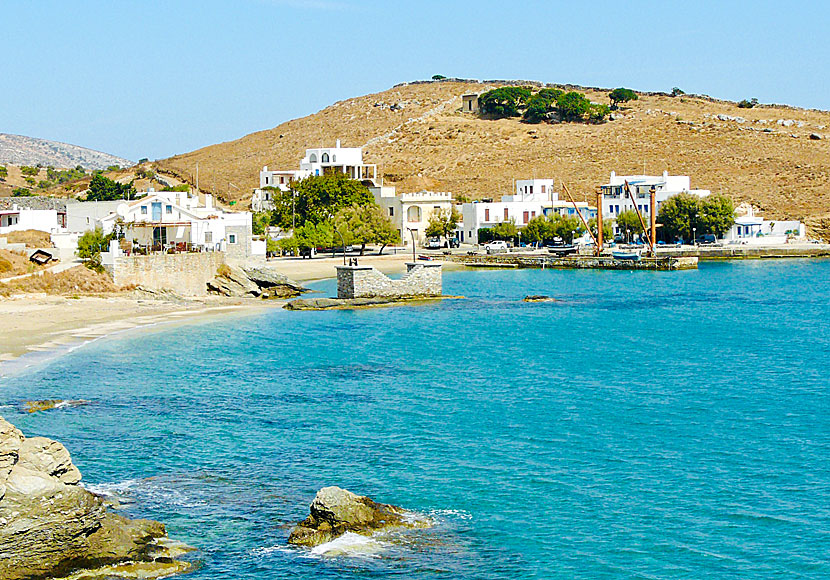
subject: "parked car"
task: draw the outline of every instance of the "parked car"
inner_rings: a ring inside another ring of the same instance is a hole
[[[452,248],[459,248],[460,246],[460,242],[458,238],[454,237],[449,239],[449,247]]]
[[[431,238],[426,241],[426,242],[424,246],[426,249],[439,249],[441,248],[441,244],[440,239],[436,238]]]
[[[713,234],[703,234],[696,239],[696,243],[699,245],[709,245],[716,244],[717,242],[716,236]]]
[[[504,253],[508,252],[508,247],[506,242],[502,240],[496,240],[488,243],[483,246],[487,254]]]

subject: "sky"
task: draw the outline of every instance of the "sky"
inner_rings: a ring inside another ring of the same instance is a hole
[[[830,36],[830,2],[714,1],[500,1],[250,0],[182,2],[0,0],[4,22],[0,39],[0,131],[76,144],[131,159],[159,159],[236,138],[315,112],[339,100],[387,89],[398,83],[441,75],[478,79],[515,79],[668,92],[674,87],[725,99],[757,98],[761,101],[830,110]]]

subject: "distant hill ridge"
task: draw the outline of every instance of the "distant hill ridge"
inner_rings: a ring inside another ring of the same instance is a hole
[[[513,178],[554,177],[559,188],[564,181],[579,199],[592,198],[596,187],[606,182],[612,170],[619,174],[663,173],[691,175],[693,187],[708,189],[760,207],[769,219],[797,218],[805,220],[813,231],[830,238],[830,112],[773,104],[740,109],[737,103],[700,95],[638,92],[639,100],[626,103],[613,121],[598,125],[571,123],[532,125],[517,119],[486,120],[461,111],[461,96],[505,85],[552,86],[582,91],[594,102],[608,103],[608,89],[532,81],[478,81],[463,79],[404,83],[385,91],[339,101],[321,111],[243,137],[156,162],[155,166],[194,185],[198,164],[201,189],[244,203],[249,200],[262,166],[284,169],[296,168],[307,147],[332,146],[338,138],[344,146],[364,146],[364,161],[377,164],[386,184],[405,192],[426,189],[451,192],[458,198],[496,198],[511,191]]]
[[[80,165],[87,169],[104,169],[115,164],[126,168],[135,164],[130,160],[80,146],[37,138],[11,134],[0,133],[0,164],[27,165],[33,166],[38,164],[60,168],[68,168]]]

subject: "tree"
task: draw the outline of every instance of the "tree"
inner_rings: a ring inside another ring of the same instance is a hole
[[[486,92],[479,96],[479,107],[482,114],[490,115],[496,118],[513,117],[519,116],[520,112],[526,105],[528,100],[531,96],[531,91],[525,87],[507,86],[509,87],[503,87]]]
[[[267,211],[261,212],[254,212],[252,216],[252,233],[255,235],[265,235],[265,229],[270,225],[271,217],[271,213]]]
[[[603,224],[602,228],[603,238],[604,241],[608,241],[612,239],[613,235],[613,231],[614,219],[603,219]],[[588,223],[589,227],[593,235],[596,237],[598,232],[597,227],[597,218],[589,218]]]
[[[608,96],[611,101],[611,108],[616,109],[620,103],[637,100],[639,99],[637,93],[630,89],[624,88],[616,88],[610,92]]]
[[[98,270],[101,266],[100,261],[100,253],[108,249],[110,240],[114,239],[114,233],[105,235],[100,227],[93,230],[89,230],[79,237],[77,245],[77,256],[82,259],[89,268]]]
[[[8,171],[7,167],[4,166],[0,166],[0,179],[4,179],[8,177]]]
[[[575,234],[580,234],[585,231],[584,227],[580,219],[575,216],[564,216],[558,213],[554,212],[547,218],[549,223],[548,227],[552,238],[558,237],[572,244]]]
[[[675,195],[663,201],[658,212],[657,221],[661,224],[664,235],[670,240],[678,238],[686,240],[691,240],[694,230],[703,233],[703,222],[701,214],[701,205],[699,196],[683,192]]]
[[[356,205],[340,209],[333,220],[335,230],[341,234],[347,244],[357,244],[361,245],[360,256],[364,255],[366,243],[376,243],[381,245],[378,255],[382,254],[383,250],[388,244],[399,242],[400,238],[399,232],[394,227],[392,223],[384,214],[382,208],[374,204],[360,206]]]
[[[291,208],[290,202],[294,202],[295,224],[304,224],[308,221],[315,223],[319,223],[330,220],[342,208],[357,205],[366,205],[375,203],[368,188],[358,181],[352,179],[341,173],[333,173],[327,175],[311,176],[292,184],[292,195],[296,196],[295,201],[289,195],[280,205],[289,207],[281,207],[281,214],[285,214],[287,209]]]
[[[753,108],[759,104],[759,102],[757,98],[753,98],[750,100],[745,99],[741,101],[736,105],[740,108]]]
[[[12,190],[12,197],[30,197],[34,195],[31,190],[26,188],[19,187]]]
[[[704,233],[713,233],[720,239],[726,234],[735,222],[734,204],[731,199],[723,195],[715,194],[702,199],[700,204],[702,228]]]
[[[92,178],[86,198],[87,201],[110,201],[122,199],[128,200],[135,198],[135,190],[131,183],[127,184],[122,184],[112,180],[104,176],[100,173],[96,173]]]
[[[498,223],[491,228],[492,235],[492,239],[497,240],[505,240],[505,241],[514,239],[518,234],[518,230],[515,224],[515,220],[511,217],[509,220]]]
[[[522,228],[522,236],[525,241],[529,243],[542,242],[542,243],[553,238],[550,232],[549,223],[546,217],[542,215],[540,215],[530,219],[524,228]]]
[[[523,115],[523,120],[530,123],[538,123],[548,118],[548,115],[556,109],[556,100],[563,94],[562,90],[546,88],[531,96],[527,101],[527,107]]]
[[[21,166],[20,168],[21,172],[24,176],[28,176],[32,177],[37,175],[39,172],[39,168],[30,166]]]
[[[449,247],[450,234],[454,232],[462,218],[458,211],[453,207],[436,210],[430,215],[425,233],[428,237],[445,237],[447,241],[447,246]]]
[[[557,100],[557,109],[563,121],[583,121],[590,110],[591,106],[590,100],[582,94],[574,91],[562,94]]]
[[[432,76],[432,80],[443,80],[447,78],[446,76],[438,74]]]
[[[305,248],[332,247],[334,244],[334,231],[330,221],[327,221],[318,223],[308,222],[299,227],[295,228],[293,236],[297,248]]]
[[[616,219],[617,226],[619,227],[620,232],[630,233],[631,235],[635,235],[643,233],[643,227],[637,214],[634,209],[629,209],[621,212]]]
[[[673,87],[673,88],[670,95],[674,97],[680,96],[685,94],[685,91],[684,91],[678,87]]]

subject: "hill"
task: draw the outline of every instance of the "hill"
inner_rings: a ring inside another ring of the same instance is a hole
[[[87,169],[104,169],[110,166],[117,165],[124,167],[134,165],[129,160],[98,151],[74,145],[42,139],[10,134],[0,133],[0,164],[5,164],[34,166],[38,164],[60,168],[73,168],[80,165]]]
[[[566,183],[578,198],[587,197],[615,171],[619,174],[662,173],[691,175],[693,187],[708,189],[760,207],[770,219],[795,218],[806,220],[812,231],[830,238],[830,140],[824,135],[830,125],[830,112],[775,105],[760,105],[750,109],[739,108],[736,103],[694,95],[672,96],[660,93],[639,93],[639,100],[626,104],[618,119],[599,125],[569,123],[530,125],[515,119],[487,120],[461,112],[461,95],[508,84],[504,82],[448,81],[402,84],[386,91],[338,102],[315,114],[283,123],[277,127],[157,162],[158,168],[193,183],[198,162],[201,188],[232,199],[249,200],[261,167],[296,168],[307,147],[331,145],[339,138],[344,146],[363,146],[365,161],[378,164],[387,184],[397,185],[399,191],[435,190],[452,192],[457,198],[480,199],[509,193],[514,178],[551,176]],[[608,89],[570,87],[583,92],[595,102],[608,103]]]

